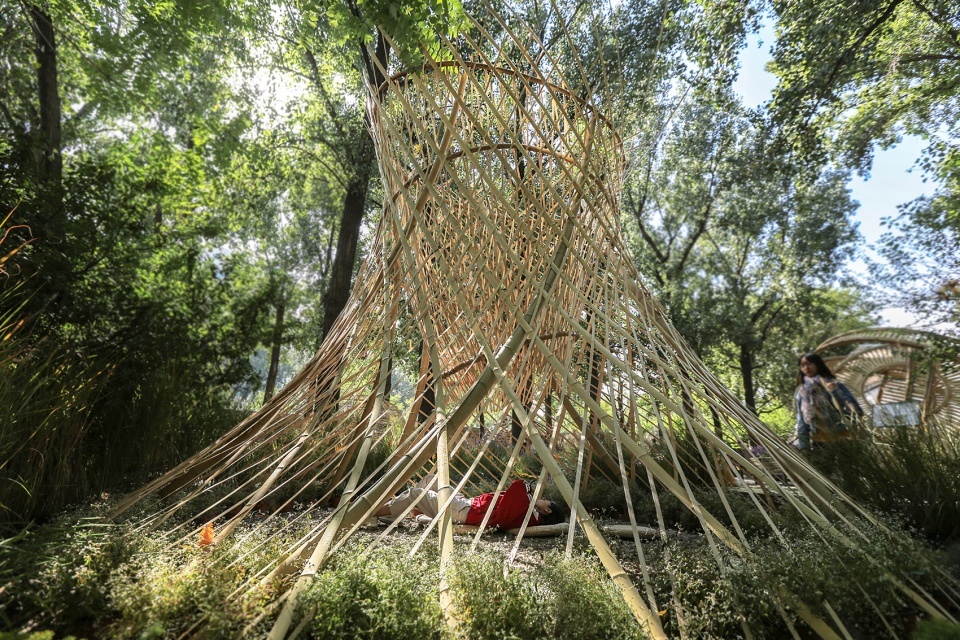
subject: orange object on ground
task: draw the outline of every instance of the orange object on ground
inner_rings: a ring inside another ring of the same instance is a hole
[[[214,537],[214,526],[212,522],[208,522],[203,528],[200,533],[198,544],[201,547],[205,547],[213,543]]]

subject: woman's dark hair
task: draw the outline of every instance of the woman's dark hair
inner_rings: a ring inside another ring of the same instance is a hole
[[[541,513],[540,516],[541,520],[540,525],[547,525],[558,524],[564,522],[566,518],[566,509],[561,505],[553,501],[548,501],[551,510],[550,513]]]
[[[817,375],[822,376],[820,377],[833,379],[835,376],[819,354],[813,352],[802,355],[798,360],[798,366],[804,359],[808,362],[814,364],[817,370]],[[804,376],[802,371],[798,371],[797,386],[802,385]]]

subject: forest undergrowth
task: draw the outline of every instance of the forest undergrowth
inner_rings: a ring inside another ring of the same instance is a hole
[[[267,522],[257,513],[219,548],[201,547],[192,536],[183,540],[174,520],[155,532],[137,528],[138,517],[122,524],[104,521],[113,499],[105,495],[91,504],[65,512],[47,524],[30,526],[2,542],[0,549],[0,625],[1,638],[175,638],[201,631],[204,638],[264,637],[275,614],[276,597],[284,582],[260,587],[257,575],[328,512],[303,513],[302,507]],[[458,624],[446,625],[439,604],[439,557],[432,536],[416,555],[409,555],[420,528],[401,527],[375,549],[366,549],[375,532],[363,531],[328,562],[299,604],[299,610],[315,612],[302,637],[453,638],[646,638],[582,534],[575,537],[569,557],[565,553],[566,536],[525,539],[514,562],[506,562],[515,539],[501,534],[485,535],[476,552],[469,552],[470,537],[458,536],[450,581]],[[955,638],[956,627],[927,620],[893,588],[887,574],[906,575],[927,589],[941,570],[960,577],[960,556],[951,545],[937,550],[898,531],[890,533],[858,521],[865,538],[857,551],[824,544],[821,533],[782,519],[783,541],[744,520],[753,554],[744,559],[718,545],[665,500],[664,509],[668,538],[641,544],[649,582],[645,585],[634,541],[613,539],[612,547],[645,597],[652,596],[665,631],[673,638],[743,638],[745,624],[756,638],[788,637],[789,627],[806,628],[781,598],[770,599],[769,592],[803,594],[817,613],[827,618],[826,601],[847,624],[853,638],[903,637]],[[609,505],[587,502],[602,522],[614,522]],[[640,524],[655,524],[643,510],[637,512]],[[602,496],[605,486],[598,479],[593,496]],[[735,506],[738,516],[749,511]]]

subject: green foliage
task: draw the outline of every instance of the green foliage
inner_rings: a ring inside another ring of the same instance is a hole
[[[746,111],[727,90],[693,88],[677,105],[672,121],[664,124],[643,173],[636,173],[625,193],[625,230],[636,262],[683,337],[729,387],[741,389],[745,404],[760,413],[774,409],[789,398],[792,363],[799,349],[830,330],[855,328],[870,323],[872,307],[866,295],[846,286],[841,275],[844,263],[851,257],[859,238],[851,219],[855,209],[845,185],[849,175],[828,166],[808,163],[804,172],[794,170],[772,145],[773,134],[761,115]]]
[[[902,131],[930,135],[941,127],[952,128],[956,123],[957,79],[960,68],[957,64],[956,12],[948,1],[879,3],[864,1],[839,4],[821,0],[772,2],[777,21],[777,37],[770,69],[780,79],[774,94],[773,110],[777,119],[784,124],[794,146],[807,151],[834,143],[845,157],[863,170],[869,169],[874,142],[887,147],[897,142]]]
[[[40,349],[25,349],[16,360],[3,363],[0,379],[0,409],[6,417],[0,441],[0,468],[4,481],[0,489],[0,522],[21,522],[49,516],[94,492],[112,489],[122,483],[142,482],[221,434],[244,415],[229,409],[222,392],[201,393],[191,384],[190,377],[163,365],[142,381],[124,380],[116,369],[102,370],[57,352],[45,353]],[[6,341],[0,348],[0,353],[23,346],[17,341]]]
[[[616,589],[592,558],[580,556],[565,561],[560,553],[547,554],[542,565],[529,572],[503,569],[501,558],[489,553],[478,553],[458,560],[452,582],[454,596],[458,609],[465,615],[458,630],[466,638],[503,639],[537,639],[547,637],[561,639],[612,638],[640,638],[644,636]]]
[[[442,620],[437,589],[439,582],[438,560],[433,553],[420,553],[410,558],[397,549],[380,549],[369,555],[334,561],[320,574],[298,604],[301,610],[316,611],[309,628],[314,637],[368,637],[415,640],[441,637]]]
[[[693,637],[712,638],[739,637],[742,633],[741,620],[744,616],[741,606],[736,606],[736,591],[731,579],[718,567],[712,554],[703,544],[687,547],[675,545],[670,547],[669,559],[663,558],[665,572],[658,584],[662,599],[658,599],[658,604],[667,609],[667,615],[661,619],[666,632],[678,635],[681,627]],[[756,618],[767,620],[770,612],[764,608]],[[668,577],[672,577],[676,585],[675,593]],[[680,628],[680,614],[684,622]]]
[[[736,492],[728,492],[725,496],[729,511],[717,493],[711,489],[694,490],[694,496],[700,506],[714,515],[728,529],[733,530],[731,512],[745,535],[770,535],[769,525],[747,496]],[[673,494],[661,489],[658,494],[660,510],[665,526],[668,530],[692,533],[704,532],[704,527],[695,513]],[[631,493],[635,516],[639,525],[644,526],[657,527],[659,522],[656,509],[649,492],[642,489]]]
[[[826,545],[820,534],[799,519],[784,530],[785,544],[769,537],[752,538],[752,558],[742,559],[722,548],[723,568],[718,566],[705,540],[672,542],[665,548],[650,550],[648,560],[665,571],[654,573],[658,601],[669,610],[664,622],[666,631],[676,633],[682,628],[693,637],[716,638],[739,637],[743,632],[741,624],[745,622],[756,637],[786,637],[790,633],[770,597],[779,600],[796,627],[806,627],[790,610],[792,597],[800,598],[825,620],[830,617],[822,603],[829,602],[855,637],[889,637],[889,630],[877,614],[878,609],[900,636],[912,625],[912,615],[904,616],[905,599],[891,585],[886,572],[901,575],[907,573],[924,583],[933,570],[933,563],[926,553],[896,536],[891,537],[862,523],[857,523],[867,536],[854,549],[836,544]],[[863,592],[850,588],[851,584],[863,585]]]
[[[19,633],[12,633],[0,632],[0,640],[55,640],[55,635],[53,631],[37,631],[39,632]],[[64,637],[62,640],[77,640],[73,635]]]
[[[885,221],[890,230],[881,239],[880,253],[890,266],[873,265],[872,273],[882,284],[895,291],[893,300],[913,309],[929,323],[957,324],[960,319],[960,284],[957,279],[960,268],[960,260],[955,248],[960,242],[960,148],[941,142],[933,143],[925,152],[921,164],[926,173],[940,184],[934,194],[922,197],[901,207],[901,213],[896,219]],[[960,355],[954,347],[951,354],[953,359],[960,360]]]
[[[932,619],[930,620],[918,620],[916,628],[911,636],[911,640],[960,640],[960,625],[955,624],[942,619]]]
[[[229,397],[223,389],[197,387],[203,382],[192,377],[181,363],[160,362],[154,371],[149,371],[135,384],[110,377],[103,383],[112,387],[112,392],[96,405],[95,428],[91,428],[85,454],[90,488],[94,491],[110,490],[127,483],[131,485],[148,481],[151,476],[167,470],[172,462],[183,459],[215,439],[246,417],[248,412],[232,408]],[[137,426],[136,438],[129,430],[116,428],[116,424]]]
[[[423,63],[424,51],[437,58],[443,42],[438,36],[441,32],[452,38],[466,25],[465,16],[459,0],[428,0],[399,3],[388,0],[362,0],[356,3],[323,2],[315,9],[318,13],[323,11],[331,29],[335,42],[341,44],[358,37],[367,45],[373,41],[375,27],[382,28],[390,37],[402,61],[408,66],[415,67]],[[316,25],[317,17],[307,14],[308,23]]]
[[[775,433],[785,440],[790,437],[795,429],[797,418],[791,404],[785,403],[784,405],[764,415],[763,418],[764,424],[770,428]]]
[[[868,438],[846,440],[819,447],[811,458],[812,463],[856,501],[868,507],[894,516],[932,541],[941,542],[956,540],[960,533],[960,441],[946,429],[926,431],[912,427],[890,427]]]
[[[146,637],[166,637],[176,632],[185,630],[185,623],[202,611],[206,619],[205,625],[212,637],[221,637],[236,633],[241,627],[246,608],[243,602],[230,598],[233,591],[242,585],[247,567],[230,567],[222,559],[202,556],[203,552],[196,549],[186,549],[173,558],[156,553],[160,550],[149,543],[141,543],[137,560],[119,566],[110,573],[110,604],[119,620],[107,626],[108,635],[123,637],[132,632]]]
[[[323,179],[300,179],[309,167],[292,177],[293,153],[276,151],[277,136],[256,136],[270,124],[244,72],[272,10],[255,2],[141,3],[61,2],[46,6],[57,40],[58,97],[63,108],[60,146],[64,168],[56,189],[39,179],[35,159],[38,154],[34,32],[23,7],[0,8],[6,36],[0,44],[0,94],[3,176],[0,180],[0,201],[11,205],[24,198],[15,215],[21,226],[9,239],[15,244],[34,239],[19,255],[22,297],[0,299],[0,316],[31,321],[16,345],[5,344],[4,373],[0,404],[11,420],[3,435],[4,482],[0,492],[4,520],[46,516],[88,493],[139,481],[180,461],[241,417],[230,405],[235,387],[261,385],[249,357],[266,338],[280,271],[286,275],[292,262],[312,267],[295,241],[281,242],[265,230],[281,226],[284,179],[315,185]],[[298,195],[292,228],[320,236],[313,206],[331,191],[324,187],[319,195]],[[281,257],[259,260],[255,239],[280,245]],[[301,303],[293,286],[285,288],[293,317]],[[302,280],[314,287],[323,274],[307,273]],[[289,341],[294,331],[279,334]]]
[[[834,3],[818,0],[772,2],[777,21],[777,39],[770,69],[779,79],[771,109],[781,129],[781,139],[803,157],[831,156],[868,174],[875,147],[891,148],[906,134],[919,136],[931,142],[919,164],[928,177],[941,185],[933,196],[925,196],[905,206],[881,242],[881,253],[890,266],[875,268],[873,276],[888,288],[889,303],[912,306],[929,322],[957,320],[957,296],[942,287],[957,278],[956,244],[958,240],[957,204],[958,128],[960,124],[960,64],[957,14],[953,3],[943,0],[920,2],[865,2]]]

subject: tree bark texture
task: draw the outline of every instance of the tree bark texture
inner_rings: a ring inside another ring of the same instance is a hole
[[[61,107],[58,82],[56,41],[52,21],[48,14],[36,5],[30,5],[30,12],[35,39],[35,55],[37,62],[37,81],[39,105],[39,120],[37,158],[38,175],[45,190],[52,188],[54,193],[58,192],[62,180],[61,131]]]
[[[366,127],[359,133],[354,152],[349,160],[353,173],[349,180],[344,198],[336,250],[324,299],[324,311],[319,342],[323,341],[346,304],[352,287],[352,280],[360,229],[365,212],[366,199],[371,175],[371,166],[375,157],[374,144]],[[361,45],[360,50],[366,69],[368,82],[376,87],[384,81],[384,77],[377,66],[369,59],[366,48]],[[385,69],[389,58],[389,47],[382,35],[378,35],[375,56]]]
[[[739,361],[743,385],[744,401],[748,409],[756,415],[756,403],[754,383],[752,373],[754,369],[753,353],[746,344],[739,345],[740,351]]]
[[[327,288],[324,298],[324,312],[321,330],[321,340],[326,337],[335,321],[345,306],[350,294],[360,229],[363,220],[370,177],[370,167],[374,154],[373,143],[365,129],[360,136],[356,170],[349,183],[344,198],[335,256],[331,270]]]
[[[272,344],[270,361],[263,401],[265,403],[273,396],[276,390],[276,385],[278,373],[280,354],[282,346],[285,309],[286,305],[285,288],[281,287],[276,304],[275,324],[272,336]]]

